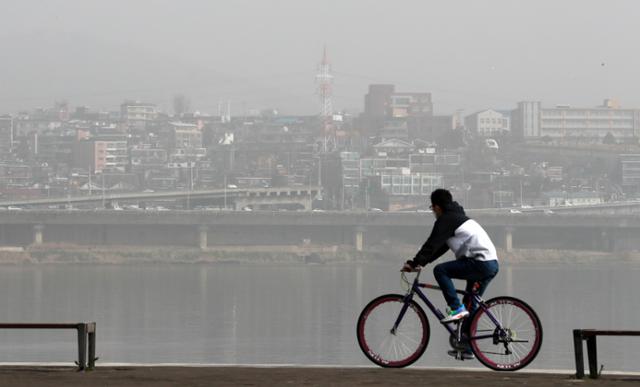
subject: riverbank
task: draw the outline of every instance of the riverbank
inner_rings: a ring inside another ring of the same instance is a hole
[[[416,247],[407,245],[395,246],[382,246],[374,250],[356,251],[350,246],[223,246],[211,247],[205,250],[182,247],[88,246],[53,244],[44,244],[39,246],[19,247],[0,247],[0,264],[18,265],[29,264],[137,264],[159,263],[170,264],[215,263],[304,263],[309,264],[375,262],[401,261],[415,254]],[[509,252],[498,250],[498,254],[502,262],[517,264],[551,264],[602,263],[619,262],[640,264],[640,252],[604,252],[592,251],[529,249],[515,249]]]
[[[3,386],[62,386],[66,387],[83,386],[116,386],[120,387],[137,386],[171,387],[176,386],[301,386],[307,385],[318,386],[414,386],[420,385],[441,386],[471,385],[481,387],[495,387],[521,385],[536,387],[549,386],[573,386],[577,384],[594,385],[601,387],[628,386],[640,382],[640,376],[603,375],[599,380],[582,379],[577,381],[572,375],[566,374],[518,372],[514,373],[496,372],[486,370],[476,371],[466,371],[454,369],[392,369],[370,368],[272,367],[100,367],[93,371],[85,372],[77,372],[70,368],[48,367],[6,367],[0,367],[0,379]]]

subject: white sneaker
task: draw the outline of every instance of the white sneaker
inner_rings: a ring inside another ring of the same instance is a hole
[[[441,320],[439,320],[443,323],[445,323],[452,322],[460,320],[468,316],[470,314],[469,313],[464,306],[463,304],[462,306],[455,310],[449,311],[448,316],[447,316]]]

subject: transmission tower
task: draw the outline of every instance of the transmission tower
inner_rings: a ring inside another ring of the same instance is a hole
[[[321,62],[318,66],[318,72],[316,76],[317,92],[320,99],[320,113],[322,121],[324,140],[324,152],[328,151],[328,142],[333,145],[335,145],[335,136],[332,129],[332,116],[333,112],[332,107],[332,86],[333,76],[331,73],[331,66],[328,60],[326,46],[323,48],[323,54]]]

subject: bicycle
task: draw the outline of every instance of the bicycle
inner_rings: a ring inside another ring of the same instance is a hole
[[[470,320],[468,334],[462,330],[464,319],[454,322],[442,323],[449,333],[449,343],[453,349],[457,351],[457,358],[463,361],[462,352],[469,346],[477,359],[488,368],[500,371],[514,371],[525,367],[532,362],[539,352],[542,342],[542,326],[536,312],[523,301],[513,297],[503,296],[484,301],[475,291],[478,283],[471,292],[456,289],[457,293],[465,296],[465,303],[469,309],[471,301],[477,303],[477,309],[468,316]],[[360,347],[368,359],[381,367],[398,368],[406,367],[418,360],[426,349],[430,335],[430,326],[424,310],[413,298],[416,293],[439,320],[445,317],[442,312],[433,305],[420,288],[440,290],[438,286],[419,282],[420,270],[411,284],[403,272],[400,277],[407,287],[407,294],[387,294],[376,298],[367,304],[359,316],[357,324],[357,338]]]

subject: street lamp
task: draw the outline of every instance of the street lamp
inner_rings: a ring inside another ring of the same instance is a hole
[[[227,207],[227,176],[225,173],[224,178],[224,208],[226,211]]]

